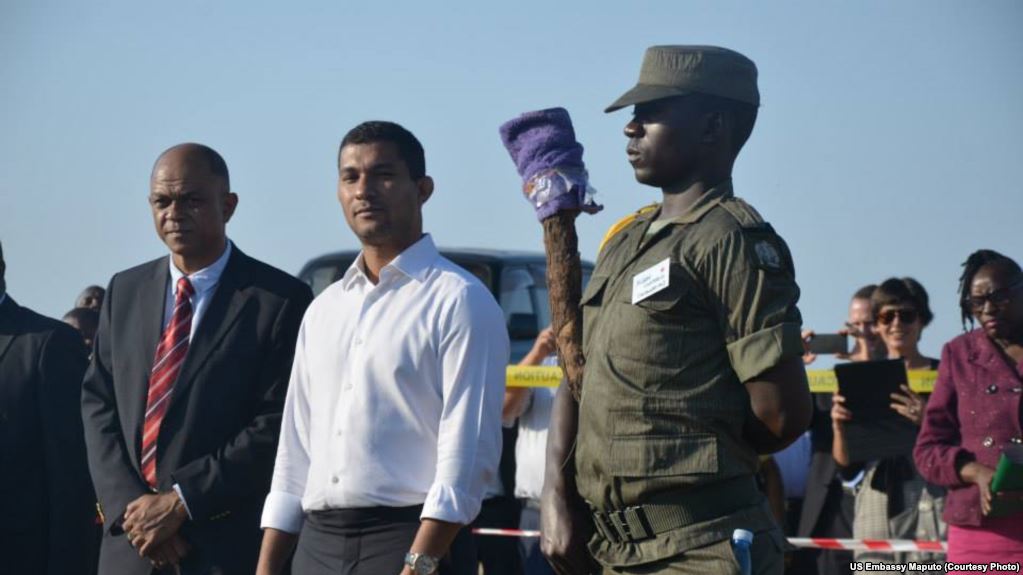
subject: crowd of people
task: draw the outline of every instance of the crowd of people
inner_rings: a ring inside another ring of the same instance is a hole
[[[18,305],[6,289],[2,245],[0,251],[0,455],[6,472],[0,476],[0,568],[15,575],[370,574],[499,574],[849,573],[856,564],[935,559],[829,551],[792,553],[785,535],[947,540],[949,562],[1020,561],[1023,556],[1023,515],[991,515],[1021,494],[991,491],[993,471],[1003,450],[1023,442],[1023,270],[1006,255],[983,249],[968,256],[959,288],[964,334],[945,345],[940,360],[922,355],[917,343],[933,315],[925,288],[911,278],[892,278],[855,292],[842,333],[856,343],[842,358],[851,362],[897,361],[908,370],[938,370],[933,393],[923,395],[906,386],[891,395],[890,409],[915,429],[913,452],[861,462],[850,457],[850,428],[859,416],[842,393],[811,396],[806,374],[814,332],[802,330],[792,257],[782,237],[733,191],[731,169],[755,122],[759,96],[755,64],[732,50],[705,46],[656,46],[646,52],[638,83],[607,109],[635,108],[624,130],[637,182],[663,189],[663,203],[628,220],[604,244],[581,300],[585,373],[578,397],[565,384],[557,388],[505,388],[510,343],[502,309],[479,279],[440,256],[424,226],[422,208],[434,192],[422,145],[412,133],[393,122],[363,122],[346,133],[339,146],[337,195],[345,220],[363,248],[354,264],[314,299],[308,285],[242,252],[225,231],[239,206],[224,159],[207,145],[179,144],[161,153],[151,171],[149,203],[156,232],[169,254],[115,274],[106,287],[87,287],[61,324]],[[517,425],[515,503],[510,509],[496,502],[503,429]],[[541,530],[541,538],[484,542],[466,526],[509,519],[503,526]],[[543,331],[522,364],[554,365],[560,334]]]

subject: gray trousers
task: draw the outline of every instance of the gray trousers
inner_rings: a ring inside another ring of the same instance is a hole
[[[383,507],[315,511],[308,514],[300,534],[292,565],[292,575],[398,575],[404,567],[404,555],[409,551],[420,525],[421,506],[395,508]],[[440,575],[475,575],[475,550],[469,529],[462,529],[452,544],[447,555],[442,559],[439,571]]]

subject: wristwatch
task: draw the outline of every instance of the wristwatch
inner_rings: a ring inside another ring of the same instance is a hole
[[[405,555],[404,564],[410,567],[412,571],[415,575],[431,575],[437,572],[439,559],[435,557],[421,553],[410,552]]]

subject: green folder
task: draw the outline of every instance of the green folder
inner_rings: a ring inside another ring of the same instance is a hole
[[[1023,445],[1017,444],[1011,444],[1006,447],[1001,456],[992,480],[991,489],[993,494],[992,507],[989,517],[1004,517],[1023,511],[1023,500],[1009,501],[999,500],[997,493],[1011,491],[1023,491]]]

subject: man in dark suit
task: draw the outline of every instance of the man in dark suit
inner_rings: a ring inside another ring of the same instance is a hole
[[[79,406],[81,378],[87,364],[80,337],[69,326],[20,306],[6,293],[5,264],[0,245],[0,471],[0,565],[0,572],[16,574],[62,575],[88,575],[95,571],[95,498],[87,469]]]
[[[171,254],[114,275],[107,288],[92,363],[85,377],[82,405],[89,464],[105,519],[99,571],[105,575],[140,575],[177,566],[181,575],[254,573],[260,540],[259,514],[270,483],[285,393],[301,318],[312,297],[308,287],[289,275],[249,257],[227,239],[225,230],[239,199],[230,191],[227,167],[219,154],[204,145],[184,144],[165,150],[153,168],[149,200],[157,232]]]

